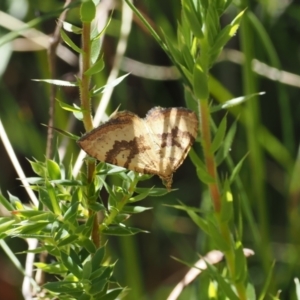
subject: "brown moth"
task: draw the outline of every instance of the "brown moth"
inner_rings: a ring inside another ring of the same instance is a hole
[[[144,119],[143,119],[132,113],[127,111],[118,112],[107,122],[103,124],[81,137],[78,142],[81,148],[89,155],[101,161],[116,165],[141,173],[158,175],[163,181],[167,189],[171,189],[172,180],[173,174],[183,162],[189,151],[197,136],[198,124],[196,113],[185,108],[167,108],[155,107],[149,111]]]

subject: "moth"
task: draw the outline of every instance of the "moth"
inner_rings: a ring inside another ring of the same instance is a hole
[[[132,112],[126,111],[118,112],[108,121],[81,137],[78,141],[79,146],[89,155],[100,161],[105,162],[126,168],[144,174],[154,174],[160,177],[168,190],[172,189],[171,188],[173,174],[183,162],[196,138],[198,129],[198,120],[195,112],[185,108],[169,108],[153,107],[147,114],[145,118],[141,118]]]

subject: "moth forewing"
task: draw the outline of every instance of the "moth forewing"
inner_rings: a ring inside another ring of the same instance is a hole
[[[155,174],[161,177],[164,183],[169,190],[171,189],[172,175],[182,163],[191,147],[197,136],[198,122],[196,115],[193,111],[183,108],[167,108],[155,107],[148,112],[146,117],[142,119],[130,112],[126,111],[116,113],[109,121],[96,128],[79,139],[78,143],[83,150],[91,156],[101,161],[117,165],[140,173],[151,174]]]

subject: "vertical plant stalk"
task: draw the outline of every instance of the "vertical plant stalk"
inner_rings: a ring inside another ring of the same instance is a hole
[[[207,171],[214,181],[208,184],[209,189],[210,193],[213,203],[220,232],[229,247],[227,251],[224,251],[224,256],[225,254],[228,269],[234,285],[240,299],[246,300],[246,291],[243,282],[238,282],[234,279],[236,278],[235,256],[231,234],[230,229],[227,222],[222,222],[220,218],[221,206],[221,195],[220,190],[218,184],[218,174],[213,152],[211,150],[211,144],[210,121],[210,114],[208,102],[208,99],[201,99],[199,102],[199,109],[200,131],[202,135],[202,145]]]
[[[60,36],[60,31],[62,27],[63,21],[66,19],[67,9],[65,9],[58,18],[56,27],[50,41],[49,47],[47,52],[50,75],[50,79],[56,79],[56,51],[61,39]],[[49,116],[47,133],[46,156],[47,158],[51,158],[53,150],[54,117],[55,113],[55,103],[56,89],[57,91],[56,85],[52,84],[50,87],[50,97],[49,110],[48,114]],[[73,0],[66,0],[64,6],[67,7]]]
[[[83,112],[83,122],[86,132],[93,130],[93,125],[91,113],[90,108],[90,97],[89,90],[90,80],[90,76],[84,73],[90,68],[91,50],[90,34],[91,32],[91,23],[84,22],[82,30],[82,48],[83,52],[81,58],[82,56],[82,65],[81,76],[80,89],[81,105]]]
[[[80,90],[81,106],[83,114],[83,122],[86,132],[92,131],[93,127],[93,123],[91,114],[90,95],[89,91],[90,81],[90,76],[84,73],[90,68],[91,54],[91,43],[90,39],[91,29],[91,22],[83,22],[82,33],[82,48],[83,52],[81,65],[82,65],[81,73]],[[96,215],[94,211],[89,210],[89,216],[95,214],[92,232],[91,237],[97,249],[100,247],[100,237],[98,227],[99,222],[97,213]],[[91,161],[87,161],[87,175],[88,187],[92,184],[94,179],[95,167],[95,162]],[[88,203],[90,204],[92,200],[91,193],[89,187],[87,190]]]
[[[212,199],[216,213],[220,213],[221,207],[221,198],[218,183],[217,173],[216,166],[213,153],[210,151],[211,145],[211,137],[209,121],[210,117],[209,109],[207,100],[199,100],[200,110],[199,108],[200,116],[199,118],[200,122],[200,131],[202,135],[202,144],[207,170],[209,174],[215,181],[209,184],[209,188]]]

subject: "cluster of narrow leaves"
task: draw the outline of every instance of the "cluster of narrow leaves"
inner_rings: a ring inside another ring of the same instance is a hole
[[[169,33],[162,33],[160,37],[129,0],[126,0],[127,4],[131,7],[149,29],[153,36],[177,67],[181,74],[184,82],[193,92],[198,99],[207,99],[209,95],[208,88],[208,70],[212,67],[223,48],[226,44],[235,34],[240,24],[243,12],[239,13],[232,22],[223,28],[220,25],[220,17],[232,2],[231,0],[210,1],[204,0],[182,0],[181,21],[177,27],[177,37],[175,38]],[[188,103],[191,107],[196,109],[195,104]]]
[[[99,227],[99,234],[126,235],[131,235],[141,231],[140,229],[128,227],[123,223],[133,213],[139,213],[149,209],[139,206],[133,206],[129,204],[143,199],[149,195],[159,196],[165,193],[166,189],[151,189],[137,188],[136,184],[145,178],[132,172],[126,173],[126,169],[103,164],[98,164],[96,179],[91,188],[83,174],[80,180],[72,179],[72,163],[67,171],[58,159],[54,160],[47,159],[46,162],[30,161],[32,167],[38,177],[26,178],[38,195],[39,205],[35,207],[23,204],[20,199],[12,195],[7,199],[1,195],[0,200],[12,216],[1,218],[0,230],[1,238],[9,237],[36,238],[39,242],[39,247],[33,251],[37,253],[47,252],[54,258],[52,263],[35,263],[37,267],[50,274],[56,275],[59,281],[47,283],[43,286],[51,296],[55,295],[62,299],[115,299],[122,290],[114,281],[112,277],[114,265],[105,260],[105,246],[97,250],[90,238],[92,230],[94,214],[90,215],[87,211],[92,210],[104,216],[104,221]],[[85,196],[87,189],[92,189],[97,200],[90,206]],[[121,186],[113,185],[109,186],[106,182],[107,176],[113,176],[112,180],[121,181]],[[104,187],[107,192],[107,202],[103,203],[99,193]],[[114,283],[115,288],[109,291],[109,283]]]
[[[101,49],[101,38],[105,32],[110,23],[110,18],[105,27],[100,32],[98,29],[97,24],[93,24],[90,39],[90,59],[91,67],[83,73],[87,76],[92,76],[100,72],[104,69],[105,65],[103,56],[100,55]],[[62,40],[67,45],[79,55],[84,55],[83,49],[77,46],[75,42],[69,37],[68,33],[78,35],[82,35],[82,28],[76,26],[65,21],[63,23],[63,28],[60,32]],[[91,1],[84,1],[81,5],[80,11],[81,21],[89,23],[94,20],[96,12],[95,4]],[[119,84],[129,74],[125,74],[107,84],[103,86],[95,86],[90,89],[90,97],[94,97],[100,93],[104,93],[106,89],[111,88]],[[55,85],[75,87],[81,88],[81,81],[77,76],[76,81],[69,81],[54,79],[36,79],[35,81],[43,82]],[[73,104],[73,106],[67,104],[61,101],[58,101],[61,107],[65,110],[72,111],[77,119],[82,120],[82,110],[77,105]]]

